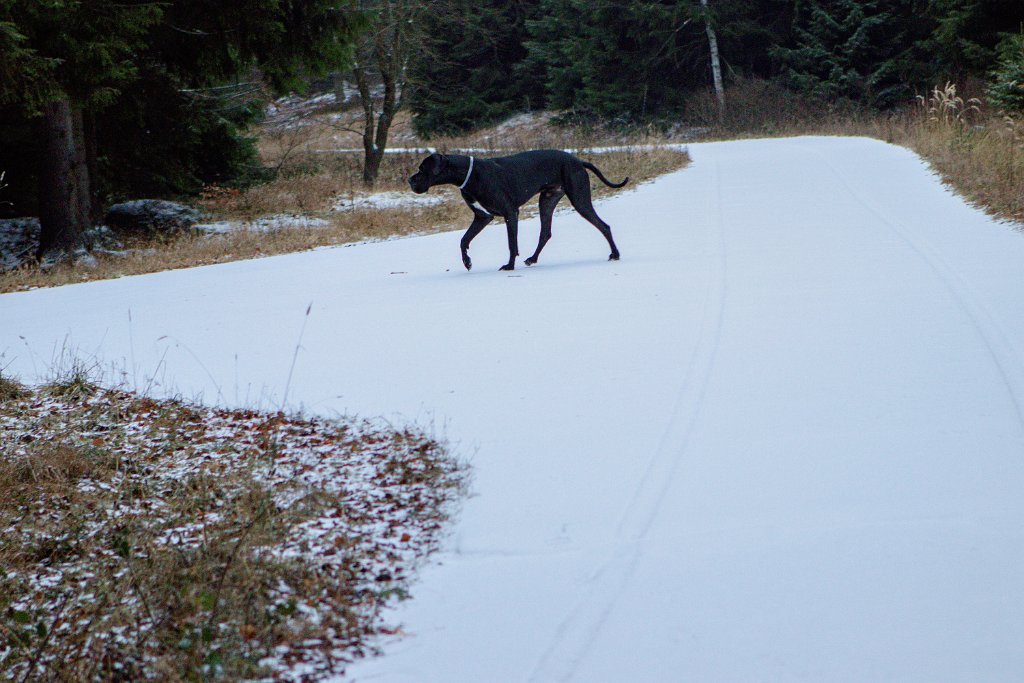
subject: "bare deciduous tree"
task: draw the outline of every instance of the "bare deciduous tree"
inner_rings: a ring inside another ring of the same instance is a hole
[[[363,10],[370,14],[371,24],[357,48],[352,71],[360,97],[363,113],[363,128],[362,133],[364,153],[363,179],[369,186],[376,181],[393,120],[400,107],[407,80],[408,65],[416,45],[422,43],[416,39],[421,29],[420,20],[425,12],[430,11],[430,3],[415,2],[411,0],[374,0],[361,3]]]

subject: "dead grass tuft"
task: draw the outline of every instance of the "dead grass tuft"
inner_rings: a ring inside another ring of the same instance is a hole
[[[24,387],[19,383],[0,372],[0,402],[16,399],[22,396],[24,392]]]
[[[68,399],[79,399],[92,395],[97,391],[97,387],[92,381],[89,370],[84,364],[76,360],[64,369],[58,372],[57,376],[46,385],[46,390],[55,396]]]

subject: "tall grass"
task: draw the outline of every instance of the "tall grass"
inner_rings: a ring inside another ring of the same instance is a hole
[[[975,98],[965,99],[959,96],[954,85],[947,83],[944,88],[936,87],[929,96],[920,98],[915,124],[906,129],[906,139],[902,142],[928,159],[948,183],[954,187],[967,199],[998,217],[1024,221],[1024,120],[1001,112],[984,112],[981,100]]]

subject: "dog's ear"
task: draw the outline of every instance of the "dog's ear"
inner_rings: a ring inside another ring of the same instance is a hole
[[[445,155],[436,152],[431,154],[428,160],[431,162],[429,169],[429,172],[434,175],[438,174],[447,167],[448,161]]]

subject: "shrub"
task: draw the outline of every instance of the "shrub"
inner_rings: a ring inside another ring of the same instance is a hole
[[[987,93],[992,103],[1010,112],[1024,112],[1024,32],[1006,35],[1000,43],[998,50],[1000,59],[998,67],[992,72],[992,82]]]

